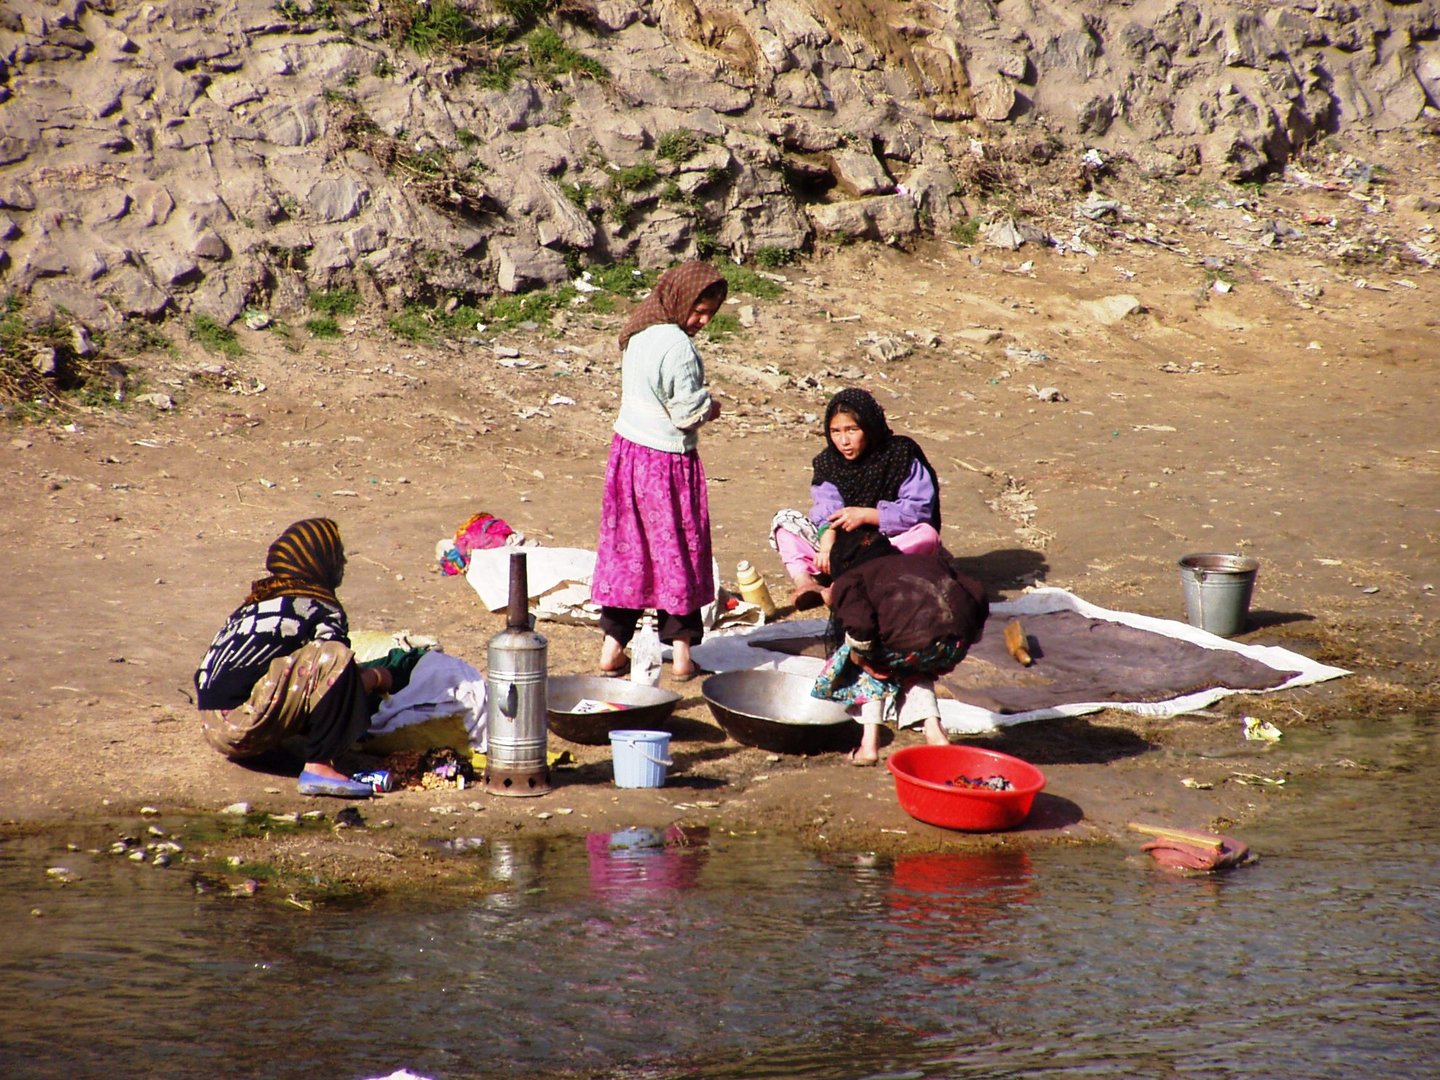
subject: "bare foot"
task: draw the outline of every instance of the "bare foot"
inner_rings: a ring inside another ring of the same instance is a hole
[[[628,658],[624,652],[624,647],[612,637],[605,635],[600,656],[599,667],[602,672],[620,673],[624,669],[628,668]]]
[[[930,717],[925,720],[923,729],[926,743],[930,745],[949,745],[950,741],[938,717]]]
[[[858,748],[847,753],[847,764],[858,767],[872,767],[877,765],[879,760],[878,753],[866,752]]]

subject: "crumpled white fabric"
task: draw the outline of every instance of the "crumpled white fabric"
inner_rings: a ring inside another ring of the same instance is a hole
[[[488,745],[486,678],[467,662],[442,652],[432,650],[424,654],[417,662],[407,686],[386,698],[372,719],[368,735],[377,736],[441,716],[461,714],[472,748],[485,753]]]
[[[600,608],[590,595],[596,555],[592,550],[573,548],[526,547],[526,584],[530,609],[536,620],[578,625],[599,623]],[[497,611],[508,607],[511,549],[486,549],[473,552],[465,576],[488,611]],[[712,562],[713,576],[717,586],[717,598],[702,608],[702,623],[707,630],[736,625],[760,626],[766,624],[762,608],[735,597],[734,608],[718,604],[720,578],[718,564]]]

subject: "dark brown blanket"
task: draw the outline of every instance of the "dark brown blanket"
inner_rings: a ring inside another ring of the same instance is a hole
[[[1004,626],[1012,616],[996,613],[987,621],[983,638],[957,668],[937,681],[938,693],[1001,714],[1023,713],[1067,704],[1157,702],[1215,688],[1248,691],[1272,689],[1294,678],[1298,672],[1278,670],[1234,651],[1206,648],[1173,637],[1067,611],[1022,616],[1034,663],[1027,669],[1011,658],[1004,645]],[[823,637],[811,635],[750,642],[752,646],[789,654],[822,657],[828,655]]]

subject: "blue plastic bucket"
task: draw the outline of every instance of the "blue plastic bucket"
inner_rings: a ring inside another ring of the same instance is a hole
[[[615,785],[622,788],[654,788],[664,786],[667,769],[672,763],[668,756],[670,733],[661,731],[633,730],[612,730],[609,734],[611,743]]]

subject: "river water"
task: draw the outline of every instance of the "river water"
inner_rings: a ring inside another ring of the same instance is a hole
[[[0,843],[0,1076],[23,1078],[364,1078],[406,1069],[435,1080],[542,1077],[857,1080],[983,1077],[1432,1077],[1440,1074],[1440,840],[1435,795],[1440,769],[1434,722],[1400,719],[1308,736],[1317,752],[1355,767],[1269,795],[1282,803],[1243,836],[1261,860],[1223,875],[1189,879],[1158,870],[1134,845],[886,858],[813,855],[771,838],[714,836],[681,848],[644,829],[532,846],[490,841],[457,844],[454,854],[506,888],[458,907],[300,911],[194,893],[184,869],[159,870],[26,839]],[[45,873],[67,865],[82,879],[61,888]]]

